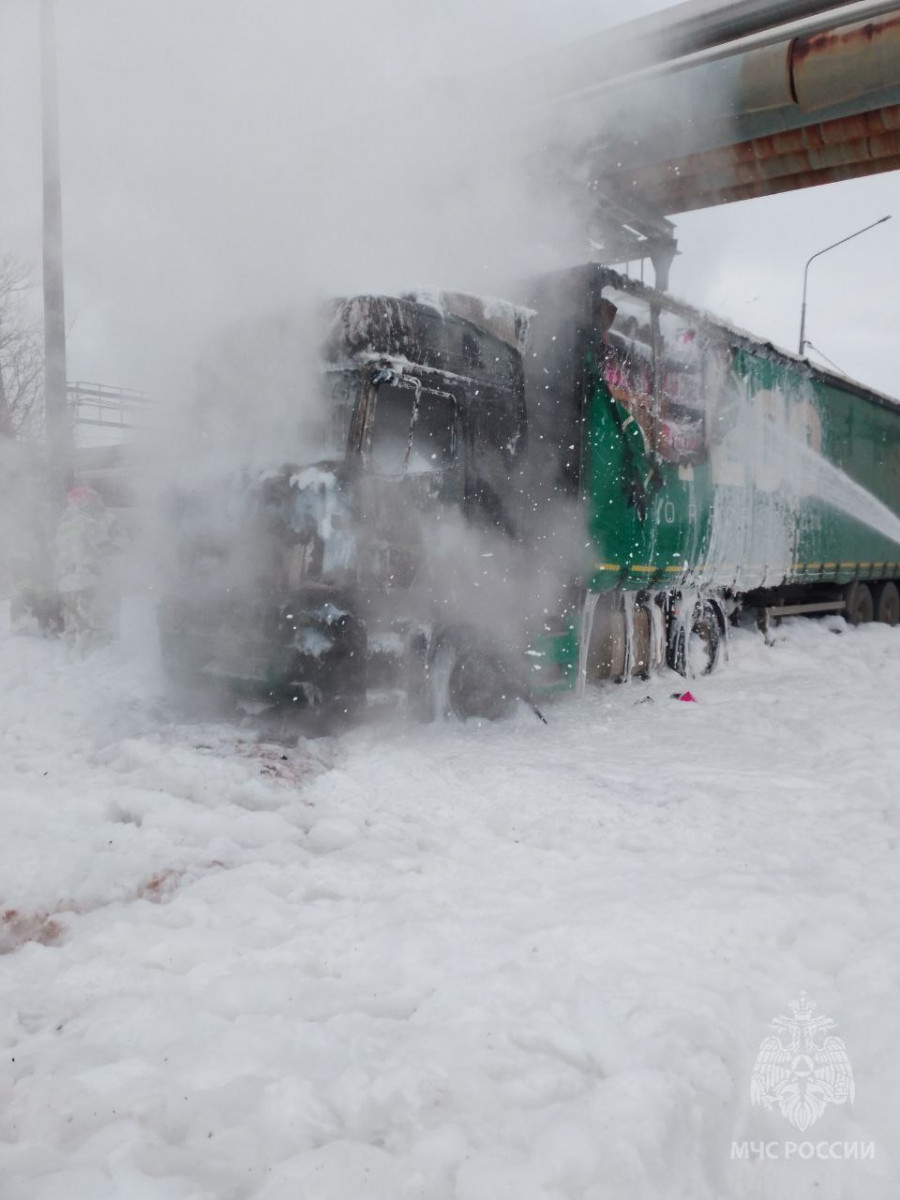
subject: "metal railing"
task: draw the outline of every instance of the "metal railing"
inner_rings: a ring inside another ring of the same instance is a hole
[[[76,381],[67,384],[67,394],[69,410],[74,424],[133,430],[146,427],[148,416],[156,402],[145,393],[134,389],[115,387],[93,382]]]

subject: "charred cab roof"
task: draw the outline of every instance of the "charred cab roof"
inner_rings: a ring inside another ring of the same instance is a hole
[[[522,369],[520,350],[490,330],[436,302],[417,298],[364,295],[336,301],[332,308],[324,350],[326,361],[340,367],[390,359],[503,388],[520,387]],[[480,302],[472,296],[471,301],[471,312],[476,313]]]

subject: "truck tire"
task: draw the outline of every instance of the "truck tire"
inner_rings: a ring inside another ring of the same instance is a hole
[[[880,584],[877,590],[875,600],[876,620],[894,627],[900,622],[900,592],[894,582],[889,581]]]
[[[719,662],[723,631],[716,605],[708,600],[701,600],[695,605],[689,629],[685,624],[677,623],[670,633],[667,658],[669,666],[685,678],[712,674]]]
[[[509,714],[515,703],[517,693],[506,671],[498,659],[477,644],[464,639],[443,640],[438,646],[429,665],[433,717],[437,720],[451,716],[461,720],[477,717],[495,721]]]
[[[872,621],[875,613],[872,593],[868,585],[859,581],[855,581],[847,587],[845,594],[845,618],[848,624],[855,626]]]

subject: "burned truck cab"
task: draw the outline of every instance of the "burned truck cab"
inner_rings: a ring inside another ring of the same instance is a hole
[[[510,483],[526,442],[522,352],[529,314],[508,304],[455,294],[442,293],[402,297],[359,297],[336,303],[325,348],[330,395],[348,413],[346,454],[371,481],[390,481],[394,491],[401,480],[408,494],[419,503],[436,502],[462,510],[470,520],[498,527],[513,535],[517,526],[516,497]]]
[[[477,528],[506,541],[515,540],[521,525],[522,490],[517,484],[526,441],[522,354],[528,314],[512,306],[461,296],[441,294],[398,298],[365,296],[335,302],[330,311],[320,366],[328,456],[293,454],[295,460],[245,483],[228,537],[220,539],[222,560],[232,559],[228,587],[219,562],[218,578],[197,589],[197,550],[189,551],[192,585],[174,588],[159,612],[164,657],[174,668],[217,679],[231,690],[302,706],[351,708],[377,693],[415,693],[454,615],[447,606],[448,582],[457,568],[444,537],[448,530]]]

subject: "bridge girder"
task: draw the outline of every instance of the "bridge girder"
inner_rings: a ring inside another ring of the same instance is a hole
[[[647,18],[609,32],[610,46],[625,45],[624,63],[637,63],[636,69],[590,83],[582,73],[574,76],[581,86],[555,101],[542,164],[570,189],[596,199],[595,223],[610,222],[603,209],[628,214],[631,205],[660,222],[676,213],[900,169],[900,4],[773,4],[766,0],[748,0],[732,6],[694,0],[658,15],[675,54],[685,47],[689,55],[663,62],[662,35]],[[631,243],[632,257],[651,256],[651,244],[641,235]],[[846,15],[864,12],[871,19],[849,22]],[[817,11],[798,27],[795,17]],[[646,43],[635,36],[644,30]]]

